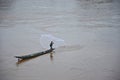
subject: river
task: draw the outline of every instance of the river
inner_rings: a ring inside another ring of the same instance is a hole
[[[120,80],[120,24],[120,0],[0,0],[0,80]],[[41,46],[40,41],[40,36],[43,34],[50,34],[62,39],[65,40],[66,45],[63,47],[56,48],[54,54],[48,54],[31,59],[22,61],[17,63],[17,59],[13,57],[17,55],[22,55],[34,53],[46,50]]]

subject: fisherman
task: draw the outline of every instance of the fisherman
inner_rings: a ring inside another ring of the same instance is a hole
[[[52,40],[50,44],[50,49],[53,49],[53,46],[54,42]]]

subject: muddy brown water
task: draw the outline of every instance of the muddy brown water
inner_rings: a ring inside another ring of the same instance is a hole
[[[120,41],[120,8],[119,10],[120,0],[0,0],[0,80],[120,80]],[[34,53],[46,50],[40,45],[40,34],[51,34],[57,37],[64,39],[66,44],[65,46],[57,48],[53,54],[48,54],[27,60],[24,60],[17,63],[17,59],[13,57],[17,55],[22,55]]]

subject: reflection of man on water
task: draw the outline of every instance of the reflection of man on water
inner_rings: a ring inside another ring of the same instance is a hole
[[[50,49],[53,49],[53,46],[54,42],[52,40],[50,44]]]

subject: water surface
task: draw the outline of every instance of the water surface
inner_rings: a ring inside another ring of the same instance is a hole
[[[119,10],[120,0],[0,0],[0,80],[120,80],[120,71],[119,69],[120,65],[119,63],[120,51],[120,8]],[[13,57],[17,55],[22,55],[29,54],[42,51],[44,50],[40,44],[40,34],[51,34],[57,37],[64,39],[66,43],[66,46],[56,49],[52,56],[48,54],[35,58],[17,63],[17,59]]]

